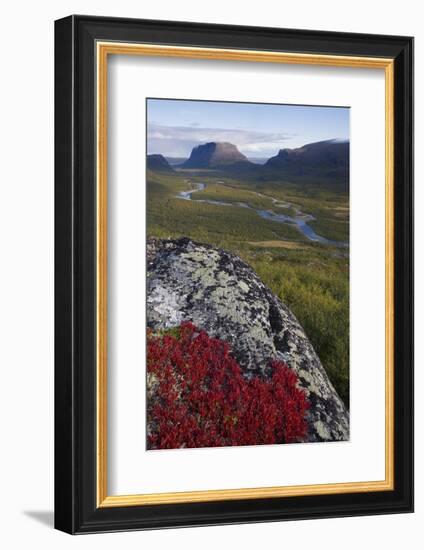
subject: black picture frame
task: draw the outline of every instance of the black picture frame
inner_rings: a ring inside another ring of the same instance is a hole
[[[55,528],[72,534],[145,529],[397,513],[413,511],[413,39],[408,37],[235,26],[83,16],[74,15],[55,22],[55,519]],[[341,56],[380,57],[394,59],[394,318],[394,490],[340,494],[138,506],[98,507],[96,496],[96,209],[96,105],[94,92],[96,84],[96,44],[98,40],[291,52]]]

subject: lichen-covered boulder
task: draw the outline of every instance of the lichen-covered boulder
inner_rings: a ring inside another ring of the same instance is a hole
[[[344,441],[349,439],[349,414],[329,379],[319,359],[300,324],[292,313],[263,283],[251,268],[237,256],[226,251],[185,238],[173,240],[149,239],[147,245],[147,325],[153,329],[164,329],[178,326],[184,321],[191,321],[210,335],[228,342],[236,359],[248,378],[255,375],[268,376],[270,359],[282,360],[297,373],[301,385],[307,392],[311,406],[308,415],[308,441]]]

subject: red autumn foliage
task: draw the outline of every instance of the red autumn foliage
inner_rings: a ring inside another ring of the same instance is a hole
[[[221,340],[209,337],[207,333],[197,329],[192,323],[184,323],[179,328],[157,336],[148,331],[148,376],[150,391],[148,402],[148,420],[150,431],[148,438],[148,449],[164,449],[288,443],[303,441],[308,431],[305,415],[309,405],[305,392],[297,386],[298,376],[282,362],[272,361],[272,376],[267,380],[257,377],[248,380],[243,377],[240,366],[230,353],[229,345]]]

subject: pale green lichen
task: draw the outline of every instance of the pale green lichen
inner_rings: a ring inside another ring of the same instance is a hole
[[[322,421],[314,422],[314,426],[318,433],[320,437],[324,440],[331,440],[332,438],[330,433],[326,426]]]
[[[250,289],[248,285],[243,281],[239,281],[238,284],[238,285],[245,293],[249,292]]]

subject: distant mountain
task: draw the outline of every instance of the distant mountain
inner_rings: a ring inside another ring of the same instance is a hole
[[[282,180],[304,184],[315,183],[321,185],[328,184],[332,187],[336,185],[347,189],[349,185],[349,141],[327,140],[308,144],[298,148],[290,149],[281,149],[276,156],[270,158],[263,164],[251,162],[248,158],[239,151],[236,145],[226,142],[210,142],[193,148],[189,158],[179,164],[175,163],[178,158],[170,159],[172,166],[164,156],[159,154],[148,155],[147,162],[147,167],[153,170],[172,171],[174,167],[199,170],[206,169],[213,169],[230,174],[234,177],[243,177],[250,181],[257,181]]]
[[[211,142],[193,148],[190,157],[180,166],[183,168],[197,169],[214,168],[218,168],[231,165],[236,163],[243,162],[249,163],[247,157],[241,153],[235,145],[227,142]]]
[[[264,166],[265,171],[291,177],[311,176],[318,177],[338,178],[348,180],[349,172],[349,142],[345,141],[328,140],[305,145],[299,148],[293,149],[281,149],[278,154],[267,161]]]
[[[173,170],[163,155],[159,154],[149,154],[151,155],[147,155],[147,168],[152,170],[163,171],[173,171]]]
[[[264,165],[269,159],[268,157],[249,157],[248,160],[253,163],[256,164],[260,165]]]
[[[178,166],[185,162],[187,159],[187,157],[172,157],[166,156],[165,158],[171,167],[176,166]]]

